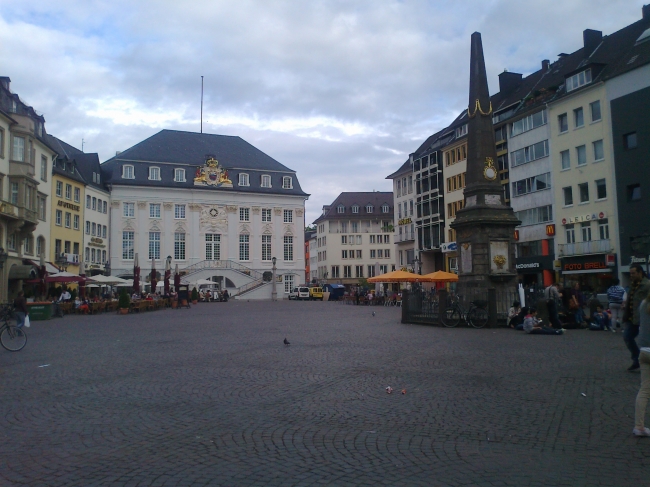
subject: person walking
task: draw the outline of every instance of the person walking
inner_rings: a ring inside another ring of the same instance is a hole
[[[28,314],[28,308],[27,310],[26,300],[24,296],[24,291],[20,290],[18,294],[13,303],[15,313],[17,321],[17,327],[19,328],[23,327],[25,323],[25,319]]]
[[[650,397],[650,297],[646,297],[641,303],[639,307],[639,333],[637,339],[637,343],[640,348],[639,360],[641,376],[641,385],[635,401],[635,425],[633,431],[634,436],[650,436],[650,429],[644,426],[646,408],[648,400]]]
[[[623,336],[625,343],[631,354],[632,364],[627,370],[631,372],[639,370],[640,366],[639,361],[639,348],[635,340],[639,333],[639,313],[639,303],[646,299],[650,294],[650,281],[646,278],[645,273],[641,265],[637,264],[630,265],[630,277],[631,283],[626,302],[623,304],[623,317],[624,327]]]
[[[625,290],[620,284],[620,279],[614,279],[611,286],[607,289],[607,294],[611,316],[611,322],[612,332],[616,331],[617,326],[621,326],[620,320],[622,316],[622,307]]]

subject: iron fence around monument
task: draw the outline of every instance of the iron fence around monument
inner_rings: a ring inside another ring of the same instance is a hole
[[[442,325],[440,321],[440,311],[452,306],[456,298],[463,309],[468,310],[471,302],[488,310],[488,326],[505,326],[507,322],[508,312],[514,301],[519,301],[519,294],[517,290],[477,289],[468,288],[456,293],[443,291],[433,294],[418,290],[403,292],[402,301],[402,322],[423,324]]]

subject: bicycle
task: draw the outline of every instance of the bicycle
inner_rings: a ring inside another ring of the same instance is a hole
[[[452,306],[448,307],[441,316],[441,322],[446,327],[452,328],[457,326],[461,319],[465,321],[467,325],[479,329],[484,327],[488,321],[488,313],[484,306],[488,303],[476,300],[471,302],[469,307],[466,311],[460,303],[460,294],[453,298]]]
[[[0,320],[2,323],[0,326],[0,343],[7,351],[16,352],[22,350],[26,344],[27,336],[22,327],[18,328],[15,323],[9,321],[13,310],[8,306],[3,306],[0,312]]]

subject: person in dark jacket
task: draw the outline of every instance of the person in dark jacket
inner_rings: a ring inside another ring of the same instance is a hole
[[[25,319],[28,314],[28,308],[27,310],[26,300],[24,296],[24,292],[21,290],[18,294],[13,303],[14,309],[16,315],[17,323],[17,327],[19,328],[23,327],[25,323]]]
[[[634,264],[630,266],[630,275],[631,283],[626,302],[623,307],[623,314],[624,330],[623,335],[626,345],[630,351],[633,363],[627,370],[632,372],[639,370],[639,348],[636,343],[635,339],[639,333],[639,304],[650,295],[650,282],[646,277],[642,266],[638,264]]]

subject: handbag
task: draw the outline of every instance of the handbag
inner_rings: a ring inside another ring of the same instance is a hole
[[[28,328],[32,325],[30,325],[30,320],[28,315],[25,316],[24,326]]]

